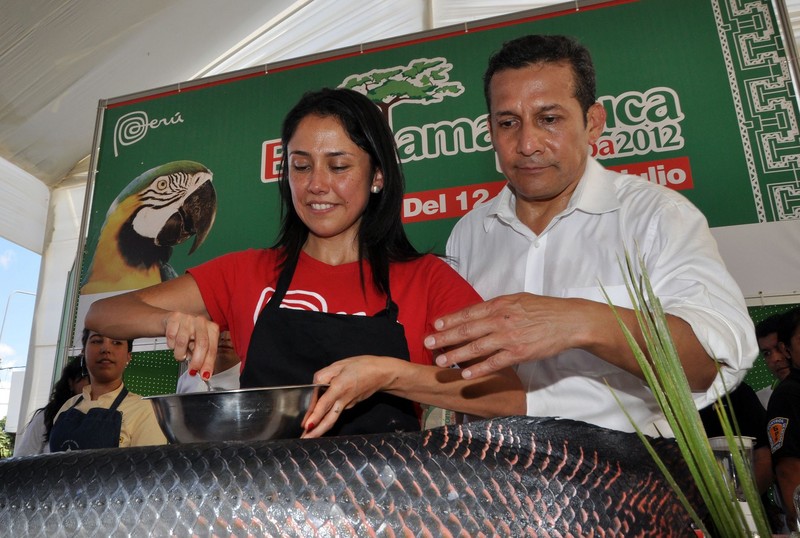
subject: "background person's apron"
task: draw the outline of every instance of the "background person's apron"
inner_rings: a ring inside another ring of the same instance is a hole
[[[397,322],[398,308],[388,295],[386,308],[374,316],[332,314],[280,308],[296,267],[296,261],[286,265],[280,275],[275,292],[257,319],[248,349],[246,362],[240,380],[242,388],[305,384],[313,383],[314,372],[341,359],[361,355],[374,355],[409,360],[409,353],[403,327]],[[412,402],[394,395],[378,392],[350,409],[344,410],[334,426],[326,435],[341,435],[420,430],[420,423]]]
[[[79,397],[73,406],[63,413],[54,424],[50,434],[50,452],[56,452],[70,450],[105,448],[115,448],[119,446],[121,428],[122,414],[117,409],[129,392],[124,386],[109,409],[97,408],[91,409],[84,413],[74,408],[83,400],[83,396]]]

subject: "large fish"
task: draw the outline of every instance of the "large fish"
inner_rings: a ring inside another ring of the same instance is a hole
[[[64,536],[424,536],[428,537],[523,536],[693,536],[691,521],[637,436],[613,431],[580,422],[548,418],[510,417],[410,433],[248,443],[227,442],[80,451],[11,459],[0,462],[0,533],[5,536],[45,537]],[[654,444],[695,506],[701,505],[674,441],[657,439]]]

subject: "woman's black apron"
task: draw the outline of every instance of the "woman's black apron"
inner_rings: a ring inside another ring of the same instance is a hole
[[[279,308],[291,282],[296,266],[296,260],[286,265],[280,274],[275,292],[257,319],[248,349],[247,358],[240,380],[241,388],[305,384],[311,384],[316,371],[341,359],[361,355],[375,355],[410,360],[403,326],[397,322],[398,308],[388,295],[386,308],[374,316],[344,315]],[[380,392],[344,411],[327,435],[342,435],[420,430],[420,425],[412,401],[393,395]]]
[[[51,452],[86,449],[105,448],[115,448],[119,446],[122,417],[122,413],[116,410],[128,394],[128,389],[124,387],[109,409],[99,408],[90,409],[86,414],[74,408],[83,400],[83,396],[79,397],[73,406],[59,416],[51,430],[49,443]]]

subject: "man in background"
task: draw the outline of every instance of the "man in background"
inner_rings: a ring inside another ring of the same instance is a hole
[[[793,492],[800,484],[800,307],[786,313],[782,318],[778,333],[778,342],[781,350],[790,362],[790,373],[777,385],[770,399],[767,410],[768,430],[775,475],[783,508],[787,516],[787,521],[791,530],[797,530],[796,509],[793,500]]]
[[[775,314],[756,324],[756,336],[759,350],[765,362],[767,367],[774,376],[776,378],[773,383],[757,392],[758,397],[764,407],[768,407],[768,402],[773,391],[777,384],[788,376],[790,371],[790,365],[789,361],[779,346],[778,341],[778,329],[780,325],[783,314]]]
[[[240,388],[239,376],[240,377],[241,360],[233,348],[229,331],[222,331],[219,336],[216,359],[213,374],[206,383],[196,372],[192,376],[190,371],[183,372],[179,378],[177,384],[176,393],[182,393],[201,392],[219,390],[234,390]]]

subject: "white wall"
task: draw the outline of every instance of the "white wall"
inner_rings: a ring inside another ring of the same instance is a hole
[[[717,241],[720,253],[734,278],[739,285],[749,306],[762,306],[770,304],[793,304],[800,303],[800,279],[798,275],[797,259],[800,252],[800,220],[786,221],[713,228],[712,233]]]
[[[86,185],[81,183],[52,190],[50,202],[35,311],[19,412],[19,428],[27,422],[34,411],[48,402],[56,366],[55,362],[64,305],[68,276],[76,259]],[[17,419],[9,414],[8,422],[13,423]]]
[[[36,178],[13,165],[4,159],[0,159],[0,227],[3,237],[35,253],[42,254],[43,242],[50,193],[48,187]]]
[[[7,405],[0,405],[0,416],[7,416],[6,427],[6,431],[11,432],[18,432],[27,422],[20,421],[20,408],[22,401],[22,394],[24,387],[25,370],[12,371],[10,382],[8,398],[6,399],[4,394],[0,396],[0,401],[8,401]]]

